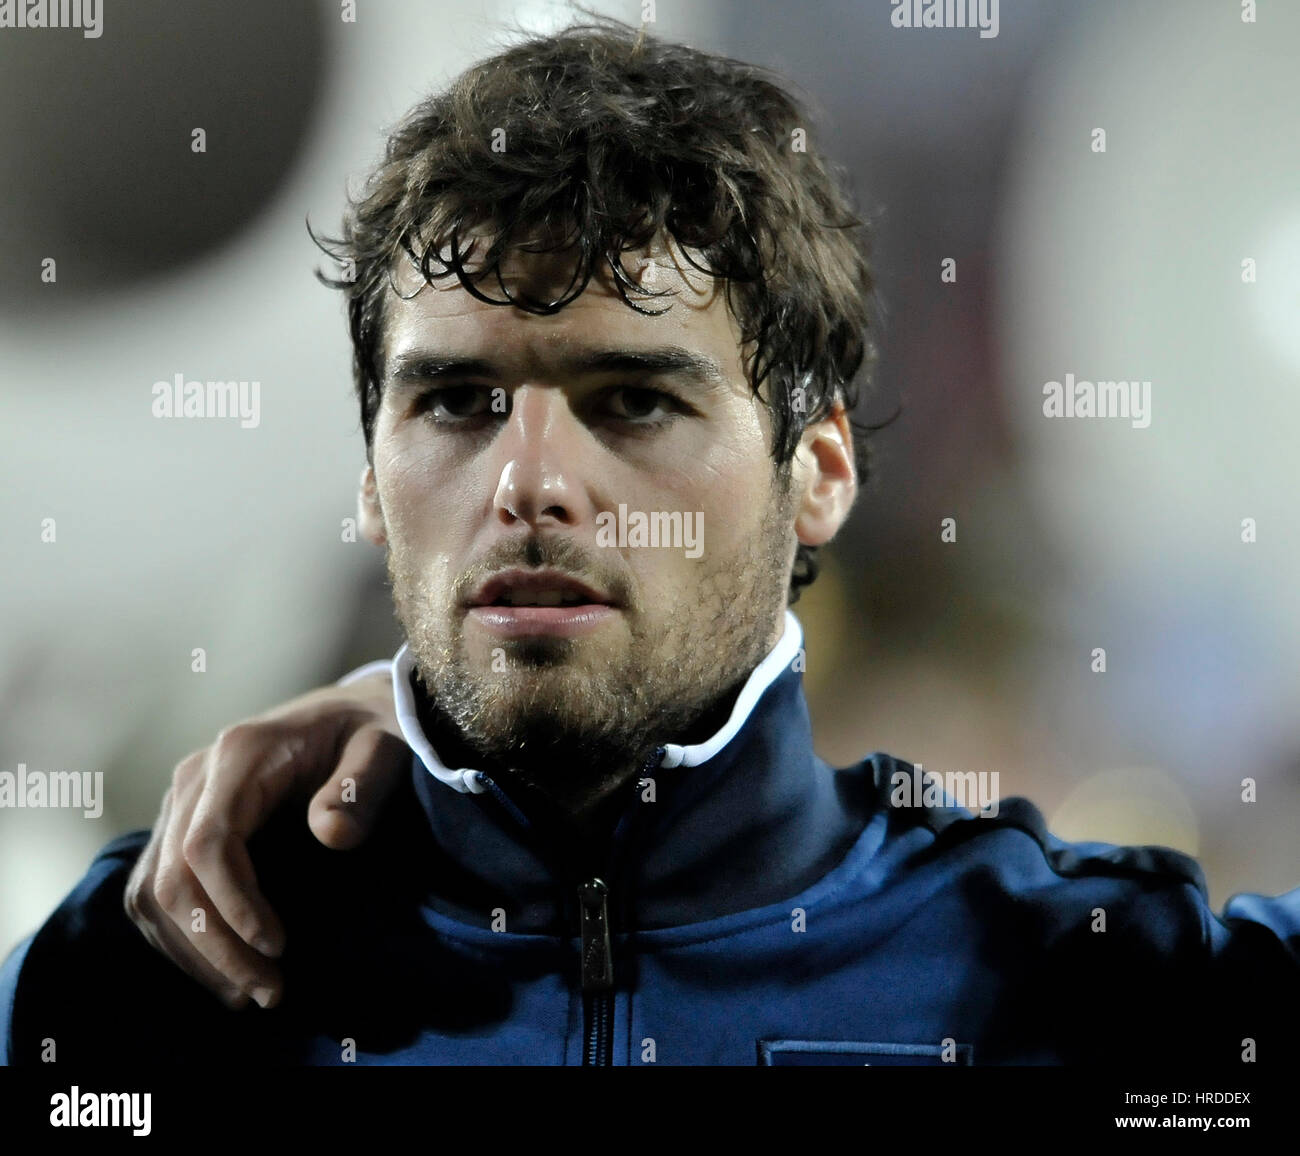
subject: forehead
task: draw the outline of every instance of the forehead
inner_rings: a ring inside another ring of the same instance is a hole
[[[725,301],[724,283],[695,268],[676,244],[670,242],[623,254],[623,265],[632,281],[651,291],[670,291],[659,298],[627,293],[640,308],[662,314],[650,317],[629,307],[620,295],[608,267],[601,262],[584,291],[556,313],[543,316],[512,307],[481,301],[463,287],[454,275],[427,284],[405,256],[397,264],[392,280],[397,292],[386,292],[381,353],[384,362],[430,342],[503,357],[542,351],[551,346],[617,341],[631,347],[672,344],[709,354],[731,373],[741,372],[740,330]],[[481,293],[500,301],[508,294],[546,303],[573,292],[575,257],[572,251],[551,253],[513,251],[502,260],[499,272],[474,282]],[[470,274],[480,271],[476,259],[466,265]],[[704,264],[701,255],[690,254],[696,264]]]

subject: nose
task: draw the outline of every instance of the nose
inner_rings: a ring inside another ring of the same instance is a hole
[[[581,477],[583,427],[572,412],[564,391],[556,387],[524,385],[515,389],[508,417],[492,448],[503,458],[494,499],[494,514],[504,525],[526,524],[534,530],[550,522],[571,528],[594,516],[594,510]]]

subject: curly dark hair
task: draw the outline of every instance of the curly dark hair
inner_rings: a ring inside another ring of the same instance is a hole
[[[492,303],[552,314],[583,293],[600,263],[607,267],[621,299],[638,313],[658,313],[641,303],[665,292],[648,290],[624,269],[622,254],[667,236],[704,257],[696,268],[725,280],[727,304],[741,329],[743,364],[755,395],[772,414],[777,478],[787,475],[804,427],[830,413],[838,400],[851,412],[875,361],[875,288],[868,258],[870,234],[853,210],[839,170],[812,143],[809,111],[784,88],[778,76],[753,65],[661,40],[615,20],[597,17],[552,35],[531,37],[468,69],[445,91],[422,101],[390,133],[383,160],[371,174],[361,197],[350,199],[340,238],[313,240],[345,270],[342,277],[316,276],[344,292],[354,353],[354,376],[369,455],[384,367],[380,364],[385,303],[397,260],[406,258],[428,283],[454,274],[468,293]],[[570,290],[552,303],[511,296],[498,275],[503,297],[491,297],[479,285],[514,248],[575,253]],[[798,544],[790,585],[789,604],[817,576],[816,548]],[[866,484],[868,434],[879,428],[851,422],[858,482]],[[465,267],[480,242],[487,246],[472,275]],[[535,249],[538,236],[554,238],[553,246]]]

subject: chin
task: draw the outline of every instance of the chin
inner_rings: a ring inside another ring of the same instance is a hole
[[[577,652],[575,640],[555,637],[530,637],[501,640],[495,645],[504,651],[507,661],[513,668],[528,667],[545,668],[571,664]]]

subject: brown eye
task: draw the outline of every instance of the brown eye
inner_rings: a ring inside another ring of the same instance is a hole
[[[475,386],[453,386],[430,391],[421,398],[421,410],[436,423],[453,424],[480,416],[490,410],[490,397],[486,388]]]
[[[642,424],[656,424],[667,418],[669,411],[667,403],[671,402],[671,396],[658,390],[638,387],[620,386],[612,392],[611,397],[618,400],[613,403],[614,416]],[[656,415],[655,410],[663,408],[663,413]]]

